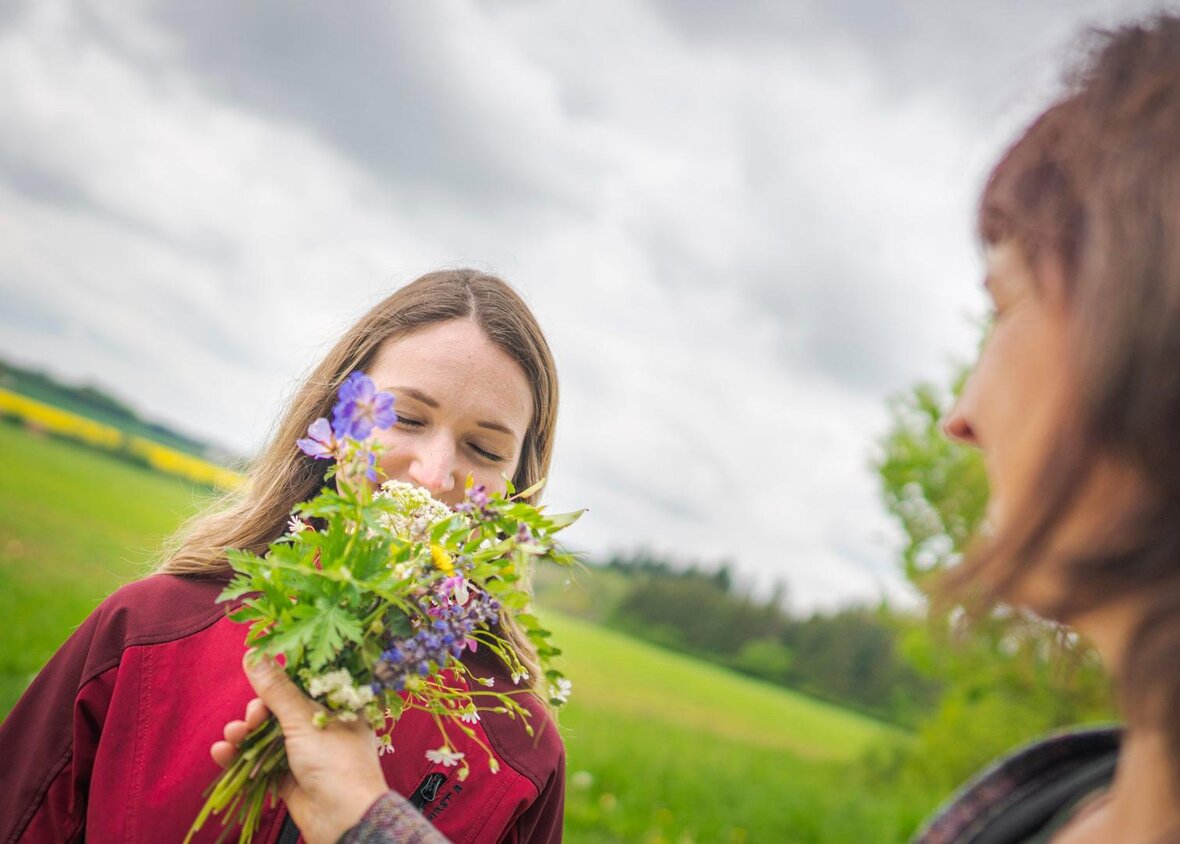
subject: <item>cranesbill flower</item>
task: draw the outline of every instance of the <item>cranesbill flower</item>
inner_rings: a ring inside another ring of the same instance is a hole
[[[394,399],[392,394],[378,391],[370,378],[361,372],[353,372],[339,389],[338,401],[333,410],[332,430],[339,439],[350,437],[357,440],[363,440],[369,437],[374,428],[382,429],[391,427],[398,419],[393,407]]]
[[[308,429],[308,438],[303,438],[296,441],[297,446],[305,453],[314,458],[325,459],[336,457],[340,445],[326,418],[321,417],[312,422]]]

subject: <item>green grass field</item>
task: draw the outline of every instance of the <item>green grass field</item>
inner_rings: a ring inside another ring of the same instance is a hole
[[[904,842],[933,801],[929,795],[897,793],[863,773],[860,756],[879,742],[903,739],[894,730],[864,717],[647,645],[593,625],[550,613],[545,617],[565,651],[564,668],[575,684],[573,699],[560,720],[568,751],[567,841],[575,842]],[[106,593],[149,569],[162,539],[208,495],[184,483],[71,444],[32,435],[9,423],[0,427],[0,458],[7,470],[0,476],[0,610],[6,622],[0,631],[0,715],[6,714],[34,673]]]

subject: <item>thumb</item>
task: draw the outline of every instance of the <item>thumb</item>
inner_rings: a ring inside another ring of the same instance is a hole
[[[243,666],[248,680],[254,691],[284,728],[299,721],[309,722],[317,708],[312,700],[306,697],[272,658],[250,650],[243,659]]]

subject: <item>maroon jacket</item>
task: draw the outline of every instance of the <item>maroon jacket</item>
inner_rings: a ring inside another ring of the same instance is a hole
[[[204,800],[202,793],[219,773],[208,752],[227,721],[241,717],[252,692],[241,668],[246,627],[229,620],[216,600],[225,579],[154,575],[119,589],[89,617],[42,670],[0,728],[0,844],[20,842],[181,842]],[[456,768],[428,762],[424,752],[442,744],[431,717],[418,711],[406,712],[393,731],[394,752],[381,759],[390,788],[413,800],[442,833],[455,842],[557,842],[561,840],[564,791],[564,750],[555,725],[530,694],[517,698],[532,710],[537,739],[528,737],[517,720],[487,712],[475,728],[502,764],[499,773],[490,773],[483,750],[459,731],[450,731],[453,745],[466,753],[472,773],[460,784]],[[494,677],[496,689],[513,688],[509,676],[498,660],[483,648],[467,662],[477,677]],[[276,842],[287,813],[280,803],[264,812],[257,841]],[[212,843],[223,829],[214,817],[193,840]]]

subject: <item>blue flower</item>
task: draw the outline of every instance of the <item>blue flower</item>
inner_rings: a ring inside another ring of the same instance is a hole
[[[394,398],[392,394],[378,391],[370,378],[360,371],[351,374],[341,386],[333,412],[332,429],[337,438],[343,439],[347,436],[360,441],[368,438],[374,428],[383,429],[390,427],[398,420],[393,408]]]
[[[325,459],[335,457],[338,445],[332,429],[326,418],[321,417],[315,420],[308,428],[309,437],[297,440],[296,444],[303,452],[314,458]]]

